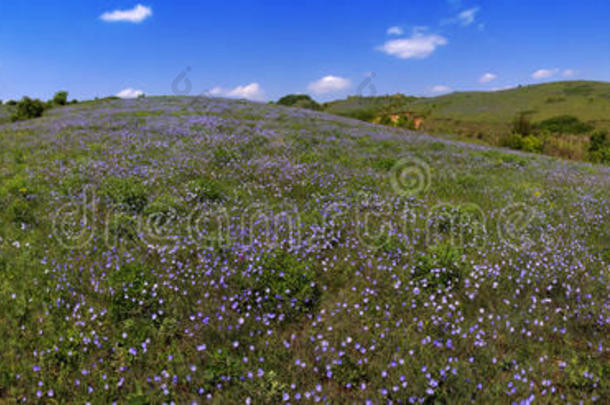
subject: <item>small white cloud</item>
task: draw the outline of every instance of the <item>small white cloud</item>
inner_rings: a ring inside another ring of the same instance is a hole
[[[215,87],[206,93],[211,96],[222,96],[226,97],[246,99],[256,101],[264,101],[265,97],[265,93],[259,84],[255,82],[250,84],[236,87],[232,89],[225,89],[221,87]]]
[[[540,69],[536,71],[532,74],[532,78],[537,79],[543,79],[550,78],[557,74],[559,70],[559,69],[554,68],[556,69]]]
[[[437,85],[433,87],[432,86],[431,92],[434,93],[445,93],[451,91],[451,89],[449,86],[441,85]]]
[[[494,87],[489,90],[493,92],[497,91],[500,91],[512,89],[517,88],[517,85],[505,85],[507,86],[499,87]]]
[[[148,7],[138,4],[133,9],[123,10],[116,10],[102,14],[100,18],[106,22],[124,22],[139,23],[153,15],[152,14],[152,9]]]
[[[474,7],[469,9],[461,11],[454,17],[441,20],[440,24],[445,25],[458,24],[465,27],[470,25],[475,22],[477,13],[480,11],[480,7]],[[479,23],[479,29],[482,29],[483,25]]]
[[[404,31],[401,27],[397,26],[393,26],[389,28],[388,28],[386,32],[389,35],[401,35],[405,32]]]
[[[417,59],[423,59],[429,56],[435,51],[437,47],[446,45],[448,43],[447,39],[439,35],[433,34],[427,35],[417,32],[408,38],[389,40],[383,45],[377,48],[387,54],[403,59],[408,59],[412,58]]]
[[[127,99],[136,98],[144,94],[142,90],[130,88],[126,88],[117,93],[116,96],[120,98]]]
[[[308,85],[308,90],[315,94],[322,94],[344,90],[350,87],[351,84],[349,79],[331,75],[328,75],[318,80],[313,82]]]
[[[571,77],[575,75],[576,75],[577,72],[571,69],[565,69],[562,73],[563,77]]]
[[[492,73],[485,73],[480,77],[478,81],[481,83],[488,83],[497,79],[497,75],[496,75]]]
[[[479,7],[473,7],[475,8],[468,9],[461,12],[457,15],[456,20],[458,22],[463,26],[467,26],[471,24],[475,21],[476,15],[480,9]]]

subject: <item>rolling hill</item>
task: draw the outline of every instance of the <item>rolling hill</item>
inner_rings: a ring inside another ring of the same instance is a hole
[[[0,125],[0,402],[68,403],[340,403],[450,403],[591,402],[610,397],[610,168],[472,144],[308,110],[231,100],[181,97],[149,97],[135,100],[100,100],[51,109],[41,118]],[[448,103],[437,109],[460,116],[467,114]]]
[[[399,95],[375,97],[351,97],[345,100],[333,101],[324,105],[324,111],[335,114],[376,122],[395,124],[396,118],[403,116],[407,118],[402,122],[406,126],[413,126],[413,118],[419,118],[423,121],[418,129],[431,133],[452,136],[456,138],[496,145],[503,145],[503,141],[513,134],[513,122],[520,114],[524,114],[534,124],[559,116],[573,116],[597,129],[606,130],[610,129],[610,83],[587,81],[569,81],[525,86],[506,90],[491,92],[458,92],[431,98],[416,98]],[[557,133],[549,140],[555,143],[550,145],[546,153],[581,160],[587,160],[588,136],[573,136],[569,133]],[[558,145],[561,141],[566,145]]]

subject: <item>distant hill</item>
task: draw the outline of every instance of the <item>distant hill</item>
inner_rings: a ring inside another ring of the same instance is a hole
[[[352,97],[323,104],[324,112],[361,119],[367,121],[422,130],[430,133],[452,135],[462,139],[474,140],[490,144],[507,146],[514,131],[514,121],[522,115],[534,126],[538,123],[555,117],[572,116],[595,129],[610,130],[610,83],[589,81],[567,81],[517,87],[512,89],[490,92],[475,91],[469,92],[458,92],[431,98],[408,97],[400,95],[373,97]],[[585,161],[588,139],[586,134],[567,133],[554,133],[552,137],[547,137],[547,148],[541,152]]]

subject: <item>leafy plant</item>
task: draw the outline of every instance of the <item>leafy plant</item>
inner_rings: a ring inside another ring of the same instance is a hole
[[[297,107],[301,108],[305,108],[318,111],[322,109],[320,105],[312,99],[309,95],[301,94],[291,94],[283,97],[278,100],[276,104],[287,106]]]
[[[574,134],[580,134],[588,132],[594,128],[590,125],[579,120],[577,117],[569,115],[563,115],[555,117],[542,121],[535,126],[536,130],[541,131],[547,131],[551,133]]]
[[[194,197],[198,202],[211,201],[217,201],[222,199],[222,192],[221,188],[220,183],[213,179],[202,177],[200,177],[188,183],[188,190]]]
[[[150,269],[139,263],[132,262],[120,266],[118,270],[111,272],[108,278],[108,285],[113,290],[110,308],[110,312],[116,321],[123,321],[132,318],[144,317],[148,318],[160,309],[160,298],[158,295],[154,277]]]
[[[45,109],[45,105],[41,100],[37,99],[30,99],[29,97],[25,97],[16,104],[17,109],[15,113],[12,117],[12,120],[15,121],[26,120],[41,117]]]
[[[62,106],[67,104],[68,92],[66,91],[59,91],[57,92],[56,92],[52,100],[53,104],[57,105]]]
[[[248,277],[241,277],[240,282],[242,289],[251,289],[256,300],[261,297],[259,308],[266,313],[271,313],[282,312],[285,316],[285,320],[291,320],[300,314],[308,312],[314,307],[320,298],[321,292],[315,281],[315,272],[310,268],[308,263],[281,249],[277,249],[265,255],[260,264],[260,271],[253,274]]]
[[[426,253],[420,256],[416,263],[414,278],[417,280],[422,281],[427,288],[434,289],[458,286],[465,274],[466,270],[461,260],[462,250],[449,244],[440,244],[430,247]]]
[[[148,193],[147,189],[139,178],[133,177],[128,177],[124,178],[120,177],[111,177],[106,180],[102,186],[101,192],[114,204],[125,209],[140,213],[148,203]]]

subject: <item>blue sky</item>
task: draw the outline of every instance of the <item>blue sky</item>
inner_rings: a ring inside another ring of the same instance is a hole
[[[141,91],[148,95],[170,94],[187,91],[186,81],[171,85],[182,72],[191,84],[189,93],[274,100],[288,93],[309,93],[319,100],[329,100],[357,93],[360,83],[369,76],[377,94],[403,93],[417,95],[430,95],[459,90],[489,90],[554,80],[610,80],[610,2],[599,0],[573,1],[559,0],[469,1],[465,0],[387,1],[235,1],[135,0],[64,0],[60,2],[39,0],[0,0],[0,100],[15,99],[25,95],[47,99],[58,89],[68,90],[71,97],[82,99],[119,94],[132,97]],[[372,88],[366,85],[362,94],[369,95]]]

